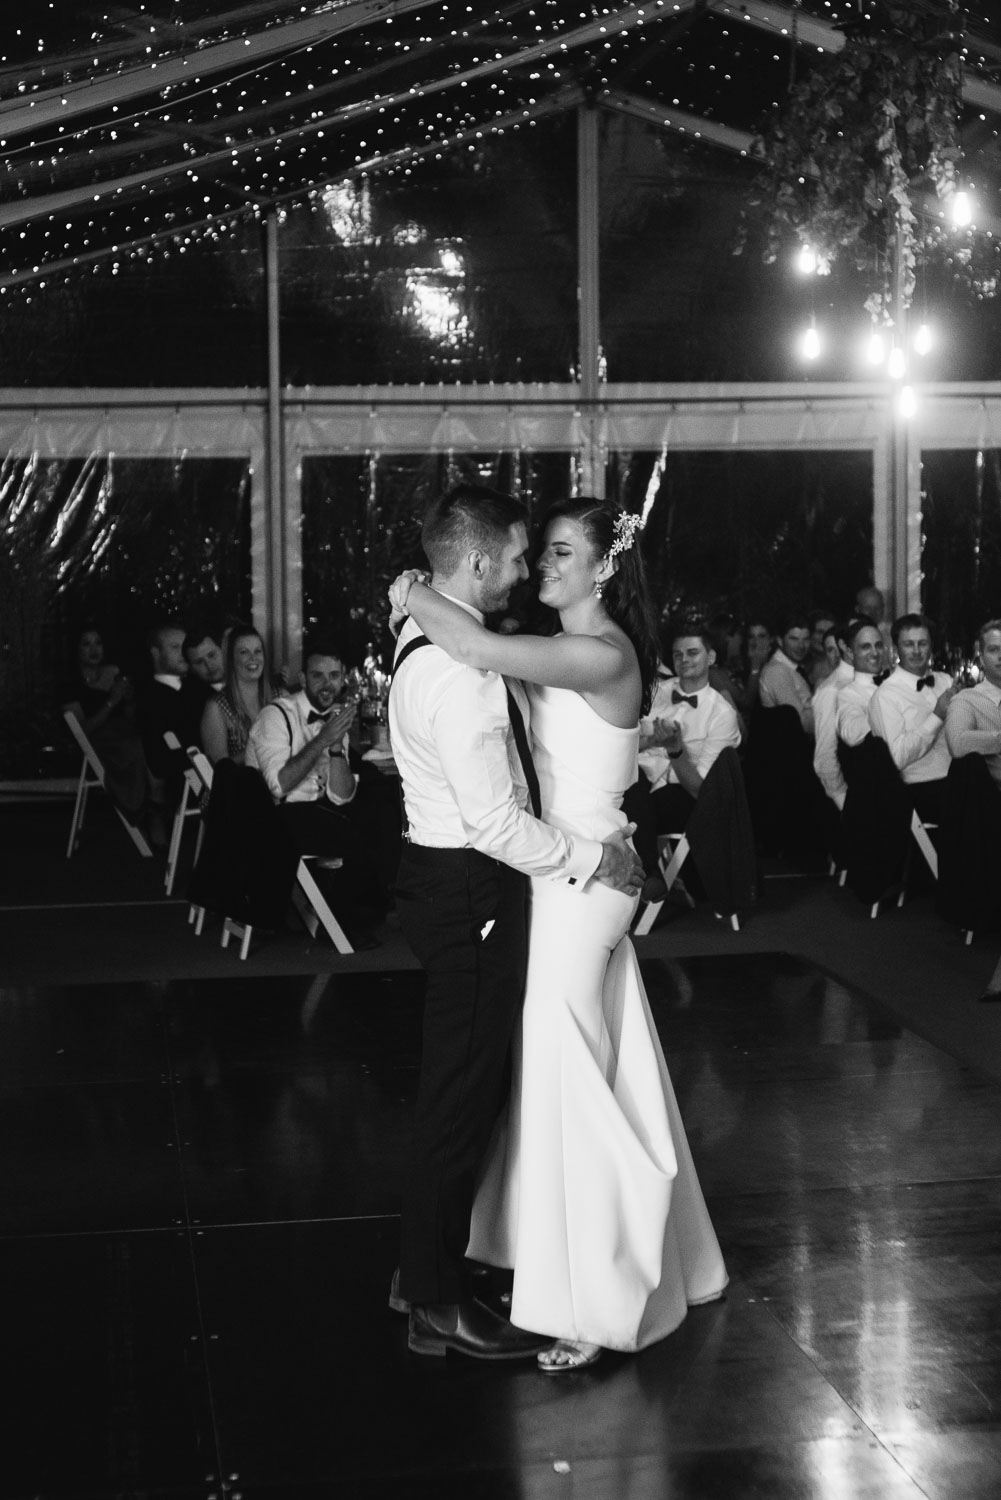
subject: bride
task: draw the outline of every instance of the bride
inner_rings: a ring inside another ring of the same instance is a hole
[[[636,900],[593,881],[581,895],[545,880],[533,880],[528,973],[521,1032],[515,1041],[512,1092],[476,1196],[468,1255],[481,1262],[514,1269],[511,1322],[556,1340],[537,1359],[551,1374],[592,1364],[603,1348],[634,1352],[669,1334],[683,1321],[687,1306],[720,1297],[728,1278],[697,1178],[629,935]],[[640,519],[607,502],[587,498],[562,502],[549,511],[538,569],[540,602],[558,611],[561,633],[552,637],[497,635],[408,572],[389,591],[395,611],[410,613],[428,638],[461,663],[523,679],[529,690],[533,749],[545,821],[571,834],[601,840],[627,822],[619,804],[636,776],[639,716],[647,707],[658,654],[642,561],[634,540]]]

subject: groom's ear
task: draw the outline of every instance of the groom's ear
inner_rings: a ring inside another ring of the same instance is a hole
[[[472,576],[478,580],[482,580],[486,575],[489,569],[490,563],[490,556],[480,549],[471,549],[466,556],[467,566]]]

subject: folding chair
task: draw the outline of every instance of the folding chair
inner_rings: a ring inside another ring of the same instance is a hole
[[[66,710],[63,715],[66,723],[83,756],[73,816],[67,849],[67,859],[72,856],[78,844],[84,821],[88,796],[91,789],[97,787],[105,789],[105,773],[104,768],[81,723],[71,711]],[[147,858],[152,858],[152,850],[139,828],[135,826],[113,802],[114,810],[139,854]]]
[[[199,802],[202,786],[201,778],[190,765],[184,773],[181,797],[174,818],[168,852],[165,879],[165,892],[168,897],[172,895],[184,826],[187,819],[193,818],[198,820],[198,829],[194,854],[195,861],[200,851],[204,833]],[[180,742],[172,731],[166,731],[163,736],[168,748],[174,751],[181,751]]]
[[[679,882],[680,872],[691,850],[691,844],[683,831],[659,835],[658,841],[660,848],[658,863],[668,892]],[[664,899],[643,903],[633,930],[636,936],[646,935],[651,931],[664,904]],[[728,919],[733,931],[737,933],[740,929],[739,919],[736,913],[729,913]],[[686,901],[693,910],[695,903],[685,890]]]
[[[349,954],[355,951],[321,891],[310,866],[315,857],[307,855],[300,858],[296,868],[292,899],[296,910],[311,936],[315,938],[321,926],[339,952]],[[227,948],[232,937],[240,939],[240,960],[247,959],[253,932],[253,924],[241,922],[234,917],[224,915],[220,946]],[[191,747],[187,752],[195,774],[207,791],[211,791],[214,770],[204,753]],[[200,935],[205,913],[205,907],[193,906],[189,912],[189,923],[194,923],[196,934]],[[328,869],[340,869],[344,861],[324,858],[323,866]]]
[[[675,832],[658,835],[658,864],[668,893],[678,881],[681,869],[690,852],[690,843],[684,832]],[[664,899],[643,903],[633,929],[634,935],[643,936],[650,932],[664,904]],[[730,917],[735,931],[740,929],[735,915]],[[694,902],[688,897],[689,904],[694,908]]]

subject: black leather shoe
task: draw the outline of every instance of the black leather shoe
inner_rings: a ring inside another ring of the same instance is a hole
[[[410,1315],[411,1307],[410,1301],[401,1296],[399,1288],[400,1271],[398,1266],[393,1273],[388,1303],[390,1310],[397,1313]]]
[[[532,1358],[553,1340],[517,1328],[482,1303],[471,1300],[456,1304],[439,1304],[411,1305],[408,1346],[416,1354],[444,1357],[449,1349],[476,1358],[487,1360],[508,1360]]]

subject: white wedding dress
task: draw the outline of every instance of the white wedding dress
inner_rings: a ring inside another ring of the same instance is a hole
[[[528,973],[523,1024],[515,1045],[512,1096],[492,1149],[474,1206],[469,1255],[485,1263],[514,1269],[511,1322],[532,1331],[625,1351],[638,1350],[674,1331],[689,1305],[718,1298],[727,1283],[726,1271],[700,1188],[628,931],[636,901],[593,882],[583,891],[534,879]],[[601,840],[627,821],[619,808],[623,792],[636,776],[638,730],[610,726],[575,691],[531,687],[533,754],[540,781],[543,819],[570,833]]]

